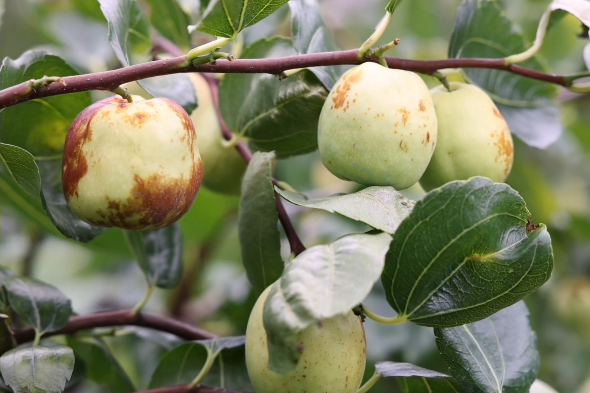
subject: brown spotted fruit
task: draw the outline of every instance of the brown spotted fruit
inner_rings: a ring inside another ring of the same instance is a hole
[[[200,187],[203,175],[202,164],[197,145],[197,137],[192,121],[184,109],[172,100],[161,98],[146,100],[139,96],[133,96],[133,103],[116,96],[99,101],[82,111],[71,125],[65,143],[63,162],[63,189],[68,205],[77,216],[87,223],[105,227],[117,227],[130,230],[147,230],[160,228],[172,224],[188,211]]]
[[[496,182],[503,182],[509,174],[513,163],[513,143],[510,131],[505,120],[492,100],[484,91],[477,86],[453,81],[450,85],[450,91],[441,85],[431,90],[438,120],[438,141],[434,154],[426,171],[420,181],[424,189],[428,191],[454,180],[465,180],[473,176],[481,176],[489,178]]]
[[[284,375],[275,373],[268,368],[268,360],[267,335],[263,325],[263,314],[264,304],[272,287],[272,284],[259,297],[250,315],[246,332],[245,354],[247,370],[254,389],[257,393],[299,393],[312,392],[335,393],[354,393],[360,385],[364,374],[366,359],[366,342],[363,324],[360,317],[350,311],[343,315],[339,315],[312,325],[299,333],[298,340],[301,355],[295,369]]]
[[[192,121],[198,131],[199,141],[199,149],[203,163],[204,171],[203,186],[214,192],[230,195],[239,195],[241,188],[241,180],[246,170],[246,163],[236,149],[232,147],[224,147],[223,138],[215,109],[212,100],[211,91],[207,82],[201,75],[194,74],[190,76],[197,93],[199,105],[191,114]]]
[[[353,68],[344,74],[329,93],[321,112],[318,127],[318,146],[323,164],[335,175],[341,178],[366,185],[391,186],[399,190],[407,188],[418,182],[427,167],[436,145],[437,137],[437,120],[432,100],[427,87],[420,77],[411,72],[387,68],[377,64],[368,62]]]

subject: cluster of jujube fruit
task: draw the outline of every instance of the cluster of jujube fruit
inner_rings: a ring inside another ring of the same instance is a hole
[[[513,161],[513,143],[507,124],[489,96],[478,87],[462,83],[454,83],[429,90],[421,78],[412,72],[390,69],[374,63],[364,63],[346,72],[335,85],[325,101],[318,123],[318,146],[323,164],[337,177],[369,186],[391,186],[400,191],[419,182],[428,191],[451,181],[482,175],[500,183],[508,177]],[[247,166],[235,149],[225,147],[208,85],[200,75],[192,77],[197,90],[200,106],[190,116],[174,101],[158,98],[147,100],[135,95],[131,103],[121,98],[109,98],[98,102],[83,111],[72,124],[65,145],[63,168],[64,193],[69,206],[83,220],[94,225],[118,227],[131,230],[146,230],[164,227],[178,220],[190,207],[202,183],[213,191],[239,195],[241,179]],[[247,329],[246,360],[250,377],[256,392],[355,392],[362,381],[366,357],[364,329],[360,317],[350,312],[308,327],[299,334],[301,357],[296,368],[285,376],[269,371],[266,332],[263,325],[263,307],[271,286],[260,297],[251,314]]]

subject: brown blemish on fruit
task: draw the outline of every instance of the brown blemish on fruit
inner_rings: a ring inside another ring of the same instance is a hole
[[[400,149],[407,153],[409,149],[408,148],[408,144],[403,140],[401,140],[399,145]]]
[[[494,107],[493,110],[494,115],[499,118],[502,119],[503,119],[503,117],[500,112],[499,112],[497,108]]]
[[[334,103],[333,108],[338,109],[342,108],[347,100],[348,96],[348,93],[351,89],[351,85],[359,82],[362,78],[363,71],[361,69],[357,69],[344,75],[342,80],[337,86],[332,97],[333,103]],[[348,108],[347,106],[345,110]]]
[[[508,176],[512,166],[513,160],[513,145],[512,141],[510,137],[510,131],[506,128],[498,133],[492,133],[492,137],[495,138],[494,145],[498,148],[498,153],[495,159],[495,162],[499,162],[502,158],[505,163],[504,175]]]
[[[99,101],[90,106],[81,112],[72,123],[68,132],[65,143],[62,165],[62,180],[64,193],[67,200],[74,196],[78,197],[78,185],[80,180],[84,177],[88,170],[88,166],[86,158],[82,150],[83,146],[88,142],[92,140],[92,130],[90,126],[92,119],[101,108],[111,103],[116,98],[110,97],[109,98]]]
[[[426,111],[426,105],[424,100],[420,100],[419,103],[419,110],[422,112]]]
[[[427,143],[430,142],[430,134],[431,133],[427,132],[426,139]]]
[[[406,109],[408,108],[403,107],[403,108],[398,109],[398,113],[399,111],[402,115],[403,124],[406,125],[409,119],[410,112]]]
[[[130,116],[124,116],[122,120],[128,123],[132,126],[138,128],[140,127],[151,117],[150,114],[143,112],[137,112]]]

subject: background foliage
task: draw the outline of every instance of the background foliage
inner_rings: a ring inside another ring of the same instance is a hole
[[[553,278],[526,300],[540,353],[540,378],[564,393],[590,392],[590,223],[590,98],[551,88],[541,98],[556,95],[563,115],[533,113],[520,121],[518,134],[528,138],[532,120],[543,124],[532,145],[549,147],[542,151],[516,140],[515,164],[507,183],[522,195],[535,221],[544,223],[550,228],[555,259]],[[0,261],[16,272],[55,285],[72,300],[71,307],[79,314],[108,309],[133,307],[142,297],[146,286],[121,230],[109,229],[86,245],[67,240],[56,230],[40,206],[42,202],[54,207],[51,219],[60,222],[59,202],[49,184],[31,184],[24,193],[11,183],[20,181],[3,175],[0,181],[1,203]],[[157,290],[146,310],[171,315],[224,336],[243,335],[250,310],[261,288],[250,288],[241,262],[238,227],[238,198],[216,195],[202,188],[190,212],[178,224],[184,235],[182,251],[183,277],[176,290]],[[65,58],[79,74],[117,68],[122,54],[111,50],[106,22],[98,4],[85,0],[5,0],[0,36],[0,56],[15,59],[30,48],[47,50]],[[157,387],[191,380],[190,371],[185,380],[166,381],[166,370],[157,369],[159,359],[176,344],[172,338],[138,329],[127,329],[128,334],[100,339],[68,339],[67,343],[84,362],[77,362],[71,384],[87,369],[89,380],[74,389],[80,392],[132,391],[133,387]],[[459,0],[412,0],[399,7],[384,37],[400,37],[403,43],[391,55],[408,58],[445,59],[451,35]],[[450,346],[458,333],[437,327],[436,341],[431,328],[408,324],[392,327],[366,321],[369,363],[385,360],[406,361],[443,372],[448,372],[436,345]],[[318,31],[328,28],[337,46],[344,48],[358,47],[372,31],[387,1],[381,0],[320,0],[326,26],[317,25]],[[279,160],[274,175],[312,198],[351,190],[351,184],[337,180],[323,168],[316,152]],[[562,74],[586,69],[581,53],[587,41],[576,38],[580,25],[571,15],[556,20],[541,51],[541,65]],[[364,224],[317,209],[307,209],[285,204],[307,246],[326,244],[345,234],[365,230]],[[508,17],[523,28],[525,36],[531,41],[547,1],[537,0],[502,1]],[[287,37],[291,32],[287,5],[268,18],[243,33],[246,44],[276,32]],[[224,352],[226,387],[247,387],[240,347]],[[303,78],[313,87],[334,83],[328,69],[298,74],[283,83],[296,84]],[[379,314],[391,312],[378,283],[366,303]],[[267,43],[250,49],[253,57],[286,54],[280,44]],[[88,93],[51,98],[72,101],[73,113],[90,103]],[[185,32],[152,22],[154,27],[176,41],[187,45]],[[41,171],[51,164],[55,150],[32,150]],[[180,277],[157,277],[157,261],[145,261],[144,268],[154,273],[154,281],[173,282]],[[254,124],[246,132],[254,139],[265,136],[270,124]],[[149,57],[149,44],[138,40],[132,43],[141,62]],[[398,389],[396,382],[386,379],[376,385],[375,392]],[[425,194],[418,186],[402,192],[409,199],[419,199]],[[184,356],[195,344],[184,344],[165,356]],[[240,91],[228,74],[220,91]],[[301,53],[315,52],[303,38],[295,47]],[[495,77],[482,71],[468,75],[475,80]],[[506,33],[506,25],[493,24],[494,29],[486,34]],[[188,12],[199,2],[180,0],[181,6]],[[521,99],[499,89],[494,92],[506,100]],[[288,157],[295,153],[286,143],[278,157]],[[204,361],[203,348],[194,348],[195,362]],[[3,142],[20,136],[2,129]],[[284,259],[288,258],[288,244],[283,238],[280,245]],[[39,118],[59,122],[59,117],[39,112]],[[40,102],[31,102],[11,108],[20,111]],[[195,42],[207,41],[208,36],[193,33]],[[22,151],[1,152],[5,155],[26,156]],[[57,61],[54,57],[46,56],[47,65]],[[42,185],[45,201],[37,199]],[[105,94],[92,92],[93,101]],[[248,105],[237,93],[233,98]],[[140,26],[148,36],[150,26]],[[181,13],[169,17],[184,20]],[[41,130],[40,138],[52,138]],[[237,128],[241,119],[232,118]],[[434,87],[435,79],[425,78]],[[41,146],[52,146],[49,139]],[[314,149],[312,137],[309,150]]]

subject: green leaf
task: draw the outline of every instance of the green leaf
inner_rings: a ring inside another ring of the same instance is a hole
[[[487,69],[465,69],[468,78],[487,92],[494,100],[505,117],[512,132],[527,144],[539,148],[545,148],[558,139],[562,132],[559,114],[553,100],[559,91],[555,85],[535,80],[504,71]],[[452,34],[448,53],[450,58],[502,58],[525,51],[530,45],[519,32],[519,28],[504,15],[496,0],[464,0],[457,13],[454,30]],[[548,71],[537,58],[532,58],[518,65],[541,71]]]
[[[433,378],[414,377],[410,378],[400,378],[398,381],[402,389],[403,393],[476,393],[474,392],[467,392],[459,385],[457,381],[451,378]]]
[[[261,20],[267,17],[289,1],[290,0],[211,0],[204,12],[202,19],[197,26],[197,30],[219,37],[233,38],[242,30],[257,23]]]
[[[336,212],[354,220],[360,221],[385,232],[393,234],[402,221],[409,215],[416,202],[406,198],[392,187],[369,187],[352,194],[335,195],[330,197],[308,200],[305,195],[279,189],[275,187],[276,191],[285,199],[294,204],[305,207],[325,210],[332,213]]]
[[[125,66],[148,62],[151,58],[152,41],[150,31],[150,25],[148,20],[137,0],[99,0],[102,11],[108,22],[109,41],[119,61]],[[148,93],[155,97],[163,97],[171,99],[178,103],[190,114],[197,106],[197,102],[195,90],[188,76],[180,74],[175,74],[145,79],[138,82]]]
[[[86,367],[86,377],[90,380],[98,384],[105,385],[111,393],[129,393],[137,391],[129,377],[119,363],[114,357],[105,343],[102,339],[92,338],[74,338],[68,335],[67,340],[68,345],[73,349],[76,359],[83,361]]]
[[[40,346],[20,348],[14,349],[5,353],[0,359],[0,368],[3,377],[7,385],[13,389],[15,393],[60,393],[64,390],[66,381],[70,379],[73,371],[75,359],[72,349],[68,347],[59,345],[49,347],[44,347]]]
[[[386,7],[386,11],[392,14],[393,14],[396,8],[402,1],[403,0],[390,0]]]
[[[256,152],[248,166],[243,180],[238,219],[239,236],[242,260],[247,276],[257,294],[261,293],[281,276],[284,268],[284,263],[281,257],[280,246],[280,234],[277,227],[278,221],[278,215],[272,181],[272,164],[275,154]]]
[[[553,265],[553,256],[550,237],[544,224],[532,232],[527,231],[527,220],[531,217],[524,201],[518,193],[505,184],[493,183],[489,179],[474,177],[467,181],[452,182],[427,194],[425,198],[418,202],[409,216],[400,226],[394,236],[387,256],[382,278],[388,302],[400,316],[421,325],[437,327],[451,327],[477,321],[517,302],[539,287],[550,277]]]
[[[471,324],[450,328],[435,328],[436,343],[453,376],[468,390],[476,386],[484,393],[528,393],[531,386],[534,381],[539,370],[540,360],[536,347],[536,336],[530,327],[529,314],[525,304],[521,301],[492,315],[485,319]]]
[[[203,385],[223,386],[236,389],[242,386],[248,390],[252,390],[247,382],[233,380],[225,380],[232,377],[237,368],[245,369],[243,347],[246,337],[230,337],[199,341],[188,342],[180,345],[168,352],[162,357],[148,384],[150,389],[190,383],[197,375],[205,363],[207,356],[206,347],[214,351],[224,348],[223,354],[232,355],[235,348],[240,361],[236,362],[234,357],[224,357],[223,362],[223,372],[219,366],[214,366],[203,381]]]
[[[5,108],[0,113],[0,141],[23,148],[35,156],[53,156],[62,152],[67,133],[72,122],[81,111],[91,104],[91,96],[89,92],[77,93],[36,99]],[[37,50],[29,50],[15,60],[4,58],[0,71],[1,75],[0,88],[3,89],[33,79],[39,79],[45,76],[65,76],[78,75],[78,72],[58,56],[50,55],[43,51]]]
[[[190,18],[179,5],[177,0],[145,0],[150,6],[149,14],[151,23],[158,31],[158,32],[181,48],[185,52],[191,48],[191,38],[187,28],[190,23]]]
[[[78,241],[86,243],[90,241],[103,232],[104,228],[97,227],[89,224],[79,219],[71,210],[67,204],[63,191],[62,178],[62,164],[61,160],[38,161],[38,165],[42,178],[42,200],[43,206],[52,222],[61,234],[69,238]]]
[[[176,287],[181,279],[182,273],[182,232],[178,224],[174,224],[163,228],[150,231],[139,232],[133,231],[126,231],[126,234],[140,266],[149,282],[159,287],[168,289]]]
[[[317,150],[317,127],[320,113],[328,92],[311,71],[303,70],[282,81],[271,75],[265,74],[227,74],[220,86],[220,99],[221,111],[231,131],[246,136],[253,150],[276,151],[278,159]],[[242,58],[272,58],[295,55],[296,51],[288,39],[277,37],[258,41],[244,51]]]
[[[297,347],[297,335],[313,323],[342,314],[356,306],[364,300],[379,277],[383,267],[385,255],[389,247],[391,236],[385,233],[377,234],[355,234],[342,237],[331,244],[312,247],[303,252],[287,265],[281,278],[272,288],[264,307],[264,326],[268,336],[269,356],[269,368],[278,373],[284,374],[290,371],[296,364],[300,354]]]
[[[447,375],[431,370],[426,369],[409,363],[395,362],[388,361],[375,364],[376,373],[384,377],[411,377],[434,378],[451,378]]]
[[[0,0],[0,27],[1,27],[3,20],[4,13],[5,9],[5,0]]]
[[[27,325],[31,325],[40,334],[45,332],[57,330],[65,326],[72,314],[71,301],[64,294],[55,287],[51,285],[32,278],[27,278],[9,277],[5,279],[4,284],[10,306],[20,317]]]
[[[41,181],[39,170],[32,155],[27,151],[19,147],[7,144],[0,143],[0,159],[3,163],[11,176],[27,193],[40,201]]]
[[[290,0],[289,5],[292,16],[292,31],[293,43],[298,53],[303,54],[335,51],[339,49],[331,37],[328,28],[324,22],[321,13],[317,0]],[[340,67],[330,66],[332,67],[313,67],[310,69],[329,91],[332,88],[338,79],[341,73]]]

